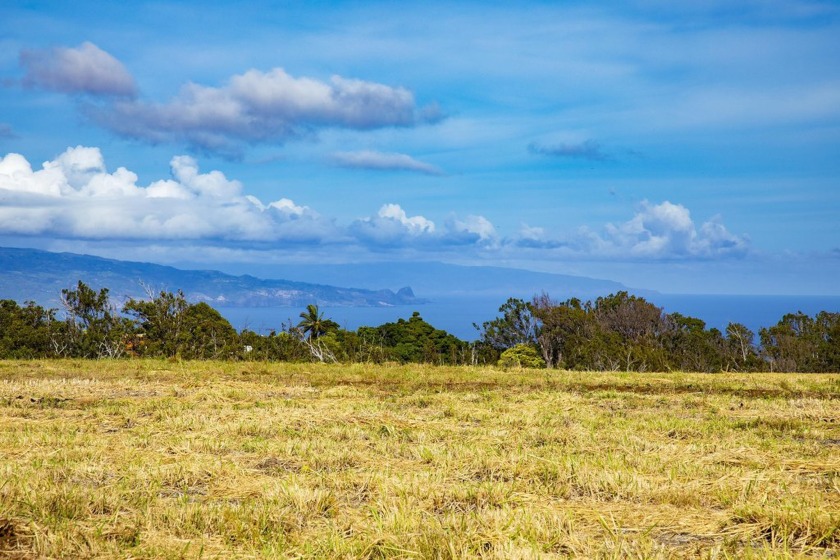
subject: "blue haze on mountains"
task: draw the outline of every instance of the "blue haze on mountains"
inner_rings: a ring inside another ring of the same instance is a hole
[[[59,307],[60,289],[74,287],[79,279],[95,288],[108,287],[117,303],[129,297],[144,297],[143,282],[157,290],[184,291],[192,301],[205,301],[213,305],[237,328],[265,333],[299,321],[298,315],[307,303],[318,303],[325,315],[349,330],[365,325],[374,326],[410,317],[417,310],[431,324],[468,341],[479,335],[473,325],[496,318],[499,308],[510,296],[527,300],[544,291],[558,302],[574,297],[586,300],[623,290],[639,295],[664,308],[665,312],[677,312],[704,320],[709,328],[724,330],[729,322],[743,323],[757,334],[759,328],[774,325],[786,313],[801,311],[812,316],[822,310],[840,313],[840,296],[762,295],[703,295],[667,294],[630,287],[608,280],[488,266],[472,267],[433,262],[326,265],[266,265],[249,267],[249,276],[232,267],[223,271],[189,270],[189,262],[178,268],[70,254],[0,247],[0,299],[32,300],[47,307]],[[292,290],[297,294],[292,299],[272,296],[274,290],[282,294]]]

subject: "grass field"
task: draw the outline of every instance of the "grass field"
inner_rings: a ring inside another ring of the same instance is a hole
[[[52,361],[48,362],[0,362],[0,558],[569,558],[785,558],[840,557],[840,375],[606,374],[407,366],[335,366],[246,363],[185,363],[161,361]]]

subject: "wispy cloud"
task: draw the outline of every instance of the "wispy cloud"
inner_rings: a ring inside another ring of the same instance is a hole
[[[349,168],[388,171],[410,171],[430,175],[442,175],[443,171],[439,168],[428,163],[420,161],[408,155],[399,153],[388,153],[366,150],[365,151],[339,152],[332,154],[331,161],[337,166]]]
[[[86,94],[98,96],[134,97],[138,91],[134,79],[119,60],[90,42],[85,42],[77,47],[60,47],[44,50],[23,50],[20,54],[20,63],[26,72],[22,82],[24,86],[38,88],[72,94]]]
[[[599,143],[590,140],[580,143],[565,143],[550,145],[546,145],[535,142],[529,144],[528,149],[531,153],[561,158],[590,160],[591,161],[606,161],[612,159],[611,156],[604,152],[602,147]]]

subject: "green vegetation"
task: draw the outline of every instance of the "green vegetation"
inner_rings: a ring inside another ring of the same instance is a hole
[[[837,375],[645,374],[485,368],[147,360],[0,361],[0,557],[31,558],[796,558],[834,557],[840,547],[840,379]]]
[[[513,368],[511,367],[521,368],[525,367],[530,368],[541,368],[546,366],[545,362],[539,354],[534,346],[526,344],[518,344],[507,349],[502,352],[499,360],[498,365],[504,368]]]
[[[289,323],[266,335],[246,330],[239,334],[217,311],[205,303],[190,304],[182,292],[151,294],[144,300],[129,299],[119,310],[113,303],[106,287],[96,291],[80,281],[75,289],[62,290],[63,313],[28,303],[23,308],[13,301],[0,300],[0,358],[90,358],[165,357],[169,358],[360,363],[421,363],[441,365],[500,365],[504,367],[543,367],[583,371],[810,372],[840,372],[840,313],[822,312],[813,317],[798,313],[785,315],[776,326],[759,330],[760,346],[756,346],[755,334],[742,324],[730,323],[724,333],[707,327],[701,319],[668,313],[642,298],[622,292],[585,302],[575,299],[557,303],[544,294],[529,302],[512,298],[499,308],[500,316],[477,327],[480,337],[470,344],[427,323],[417,311],[407,320],[349,331],[324,316],[316,304],[309,304],[296,325]]]

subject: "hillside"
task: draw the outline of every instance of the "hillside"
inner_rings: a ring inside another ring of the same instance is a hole
[[[247,269],[249,273],[264,277],[280,277],[302,282],[312,282],[318,280],[332,284],[341,283],[368,289],[386,287],[394,289],[409,284],[417,294],[434,299],[459,297],[480,298],[490,298],[500,302],[509,297],[519,297],[529,299],[535,294],[545,291],[559,298],[577,297],[585,299],[629,289],[619,282],[580,276],[540,272],[495,266],[466,266],[432,261],[422,262],[381,262],[353,264],[248,265]],[[233,273],[241,269],[241,265],[230,265],[224,272]],[[632,289],[634,293],[641,294],[649,292],[642,290]]]
[[[190,302],[206,301],[217,307],[262,307],[301,306],[312,303],[328,306],[369,307],[420,304],[423,300],[415,297],[411,288],[403,288],[396,292],[385,289],[361,289],[338,287],[298,281],[262,279],[247,275],[237,276],[209,270],[186,270],[148,263],[122,261],[69,253],[55,253],[31,249],[0,248],[0,299],[32,300],[42,305],[53,307],[58,306],[61,289],[74,286],[79,279],[95,288],[107,287],[117,300],[145,296],[145,285],[156,291],[182,289]]]

